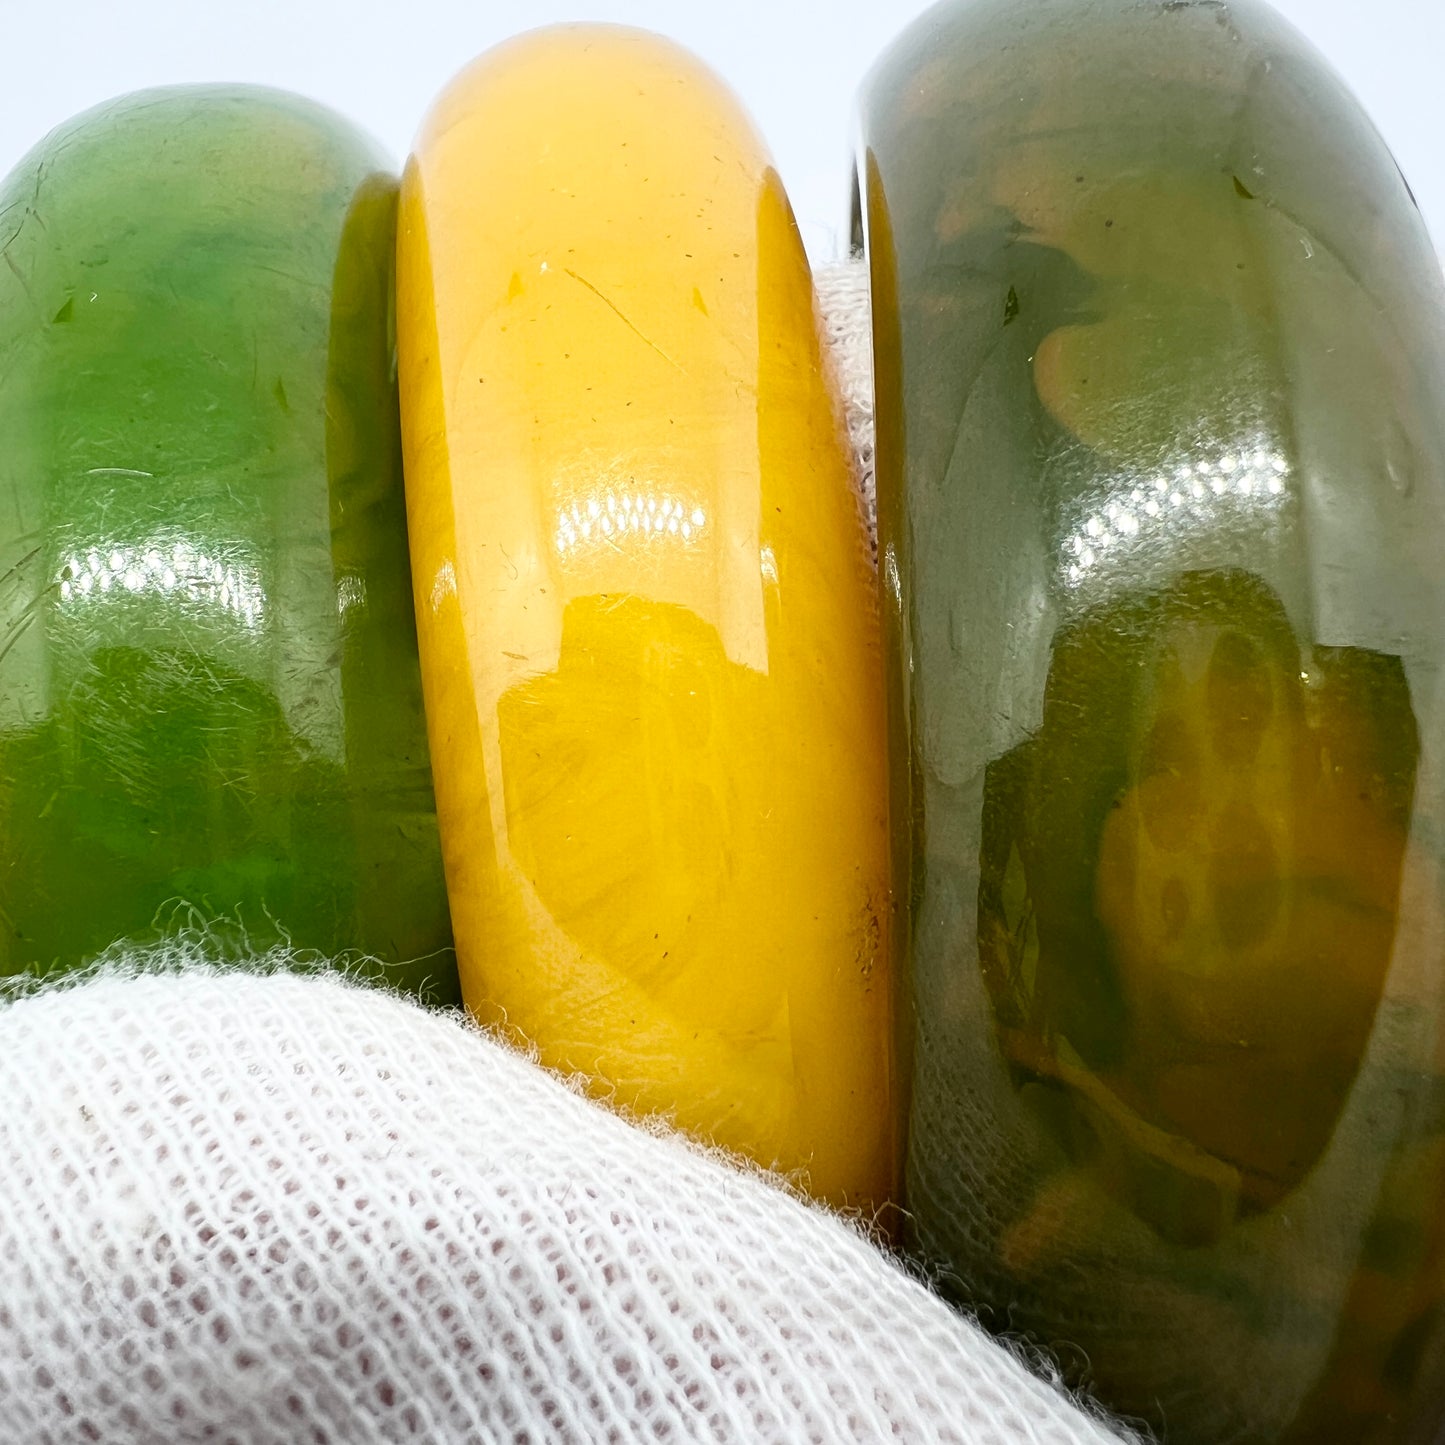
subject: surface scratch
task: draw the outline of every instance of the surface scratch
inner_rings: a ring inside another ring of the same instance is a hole
[[[648,346],[677,370],[685,374],[683,367],[666,352],[648,337],[627,317],[625,313],[600,290],[572,269],[564,267],[565,273],[596,296],[607,305],[622,322]]]

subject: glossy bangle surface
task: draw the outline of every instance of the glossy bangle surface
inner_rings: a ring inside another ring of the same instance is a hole
[[[1438,1428],[1445,1160],[1440,1103],[1442,658],[1445,654],[1445,310],[1438,264],[1399,171],[1355,104],[1291,29],[1258,6],[978,0],[937,7],[908,31],[867,84],[859,191],[875,292],[880,541],[910,798],[895,810],[910,863],[911,1093],[905,1193],[917,1248],[947,1266],[985,1317],[1061,1351],[1074,1377],[1176,1441],[1417,1439]]]
[[[813,1190],[835,1200],[880,1201],[890,1190],[886,808],[877,609],[836,406],[823,370],[810,276],[785,195],[752,128],[717,80],[673,44],[619,27],[577,26],[525,35],[482,58],[448,89],[429,117],[403,181],[399,246],[399,332],[409,511],[423,672],[464,992],[473,1011],[536,1044],[545,1063],[586,1074],[609,1096],[784,1169],[803,1169]]]
[[[425,740],[404,528],[392,315],[396,182],[372,144],[336,116],[302,99],[251,87],[193,87],[138,93],[90,111],[46,138],[6,180],[0,204],[0,634],[0,973],[71,966],[111,943],[204,927],[226,952],[285,941],[330,955],[365,954],[363,969],[445,1001],[457,995]]]

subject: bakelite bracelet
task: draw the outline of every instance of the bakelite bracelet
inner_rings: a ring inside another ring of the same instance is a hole
[[[585,26],[545,31],[502,45],[463,74],[432,109],[402,183],[398,279],[399,352],[414,585],[440,817],[463,989],[473,1010],[535,1044],[544,1063],[590,1076],[624,1107],[667,1113],[693,1132],[802,1177],[823,1198],[870,1208],[891,1194],[894,1150],[889,1079],[888,859],[881,657],[876,598],[839,415],[824,374],[810,273],[783,189],[746,117],[714,77],[673,44],[624,28]]]
[[[396,180],[373,145],[339,117],[298,98],[250,87],[178,87],[115,100],[62,126],[17,166],[0,197],[0,853],[0,973],[73,967],[112,943],[204,929],[214,950],[245,953],[282,940],[325,955],[352,955],[361,969],[443,1003],[457,1000],[409,596],[391,325]]]
[[[1442,990],[1440,672],[1445,653],[1445,322],[1440,269],[1404,181],[1361,110],[1296,34],[1261,6],[1061,0],[940,5],[899,39],[865,86],[858,193],[874,288],[880,552],[898,722],[899,895],[907,897],[911,1098],[905,1192],[911,1240],[986,1318],[1056,1350],[1073,1380],[1177,1442],[1427,1439],[1439,1421],[1445,1122],[1439,1110]]]

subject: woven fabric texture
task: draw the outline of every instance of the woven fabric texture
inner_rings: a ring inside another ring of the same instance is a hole
[[[888,1260],[857,1228],[675,1138],[631,1125],[460,1020],[333,977],[184,969],[159,974],[112,967],[95,978],[0,1006],[0,1167],[0,1437],[9,1445],[80,1441],[303,1445],[519,1441],[956,1442],[960,1445],[1081,1445],[1111,1438],[1103,1427]]]

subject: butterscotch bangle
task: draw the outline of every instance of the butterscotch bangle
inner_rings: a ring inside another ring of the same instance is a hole
[[[823,370],[809,271],[783,189],[749,123],[719,81],[672,43],[619,27],[579,26],[532,33],[486,54],[449,87],[428,118],[404,178],[399,237],[399,346],[411,540],[425,686],[449,886],[467,1002],[626,1106],[671,1115],[689,1131],[805,1177],[820,1196],[865,1205],[889,1194],[894,1140],[889,1073],[888,870],[881,661],[873,587],[836,400]]]

